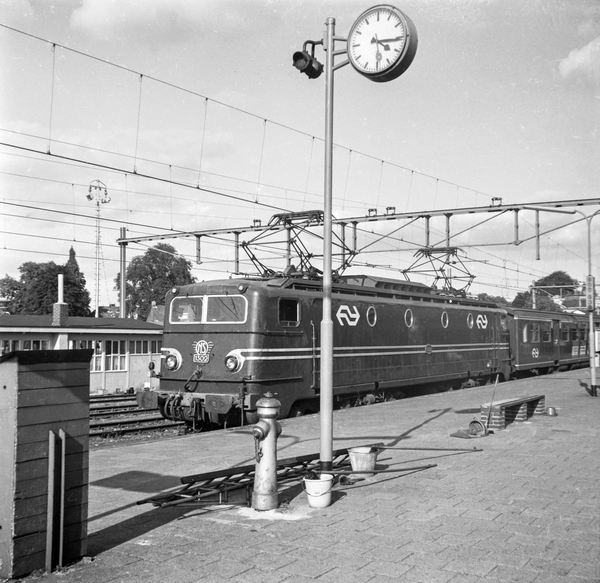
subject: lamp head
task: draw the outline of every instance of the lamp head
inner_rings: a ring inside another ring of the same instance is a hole
[[[323,65],[306,51],[298,51],[293,54],[293,66],[303,73],[307,75],[311,80],[319,77],[323,71]]]

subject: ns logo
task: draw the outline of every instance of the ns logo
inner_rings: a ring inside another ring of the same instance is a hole
[[[356,326],[360,319],[360,314],[356,306],[350,307],[346,305],[341,305],[335,314],[340,325],[343,326],[345,321],[348,326]]]
[[[193,343],[193,362],[201,364],[207,364],[210,359],[210,353],[214,345],[214,342],[208,342],[204,340],[200,340]]]
[[[486,315],[479,314],[476,319],[476,324],[479,329],[486,329],[488,325],[488,319]]]

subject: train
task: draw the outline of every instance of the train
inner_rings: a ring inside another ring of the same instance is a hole
[[[523,374],[545,374],[557,369],[583,366],[589,362],[587,316],[516,308],[454,294],[445,293],[420,283],[361,275],[337,276],[332,286],[332,318],[334,325],[333,386],[334,407],[346,407],[509,380]],[[323,283],[317,278],[281,274],[277,276],[206,281],[173,288],[166,294],[164,330],[160,368],[149,373],[160,378],[159,390],[137,392],[137,400],[141,408],[159,409],[165,418],[182,420],[197,430],[257,423],[256,402],[269,391],[281,402],[280,418],[318,413],[320,389],[320,327],[323,309]],[[600,318],[594,317],[594,329],[600,330]]]

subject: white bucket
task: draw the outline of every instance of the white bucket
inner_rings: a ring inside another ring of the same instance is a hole
[[[364,469],[364,473],[358,473],[352,474],[352,477],[363,477],[372,476],[375,468],[377,457],[380,451],[378,448],[369,446],[350,448],[348,451],[353,472],[362,472]]]
[[[309,506],[313,508],[323,508],[328,507],[331,503],[331,494],[334,476],[333,475],[324,473],[320,475],[320,477],[315,479],[303,478],[303,482],[307,495]]]

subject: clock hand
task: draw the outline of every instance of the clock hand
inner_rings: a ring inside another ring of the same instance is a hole
[[[389,45],[383,43],[382,41],[378,40],[376,36],[371,40],[371,44],[378,44],[382,46],[383,46],[384,50],[388,51],[390,49]]]
[[[384,39],[383,39],[377,42],[383,43],[381,42],[393,42],[402,40],[404,38],[403,36],[399,36],[399,37]]]

